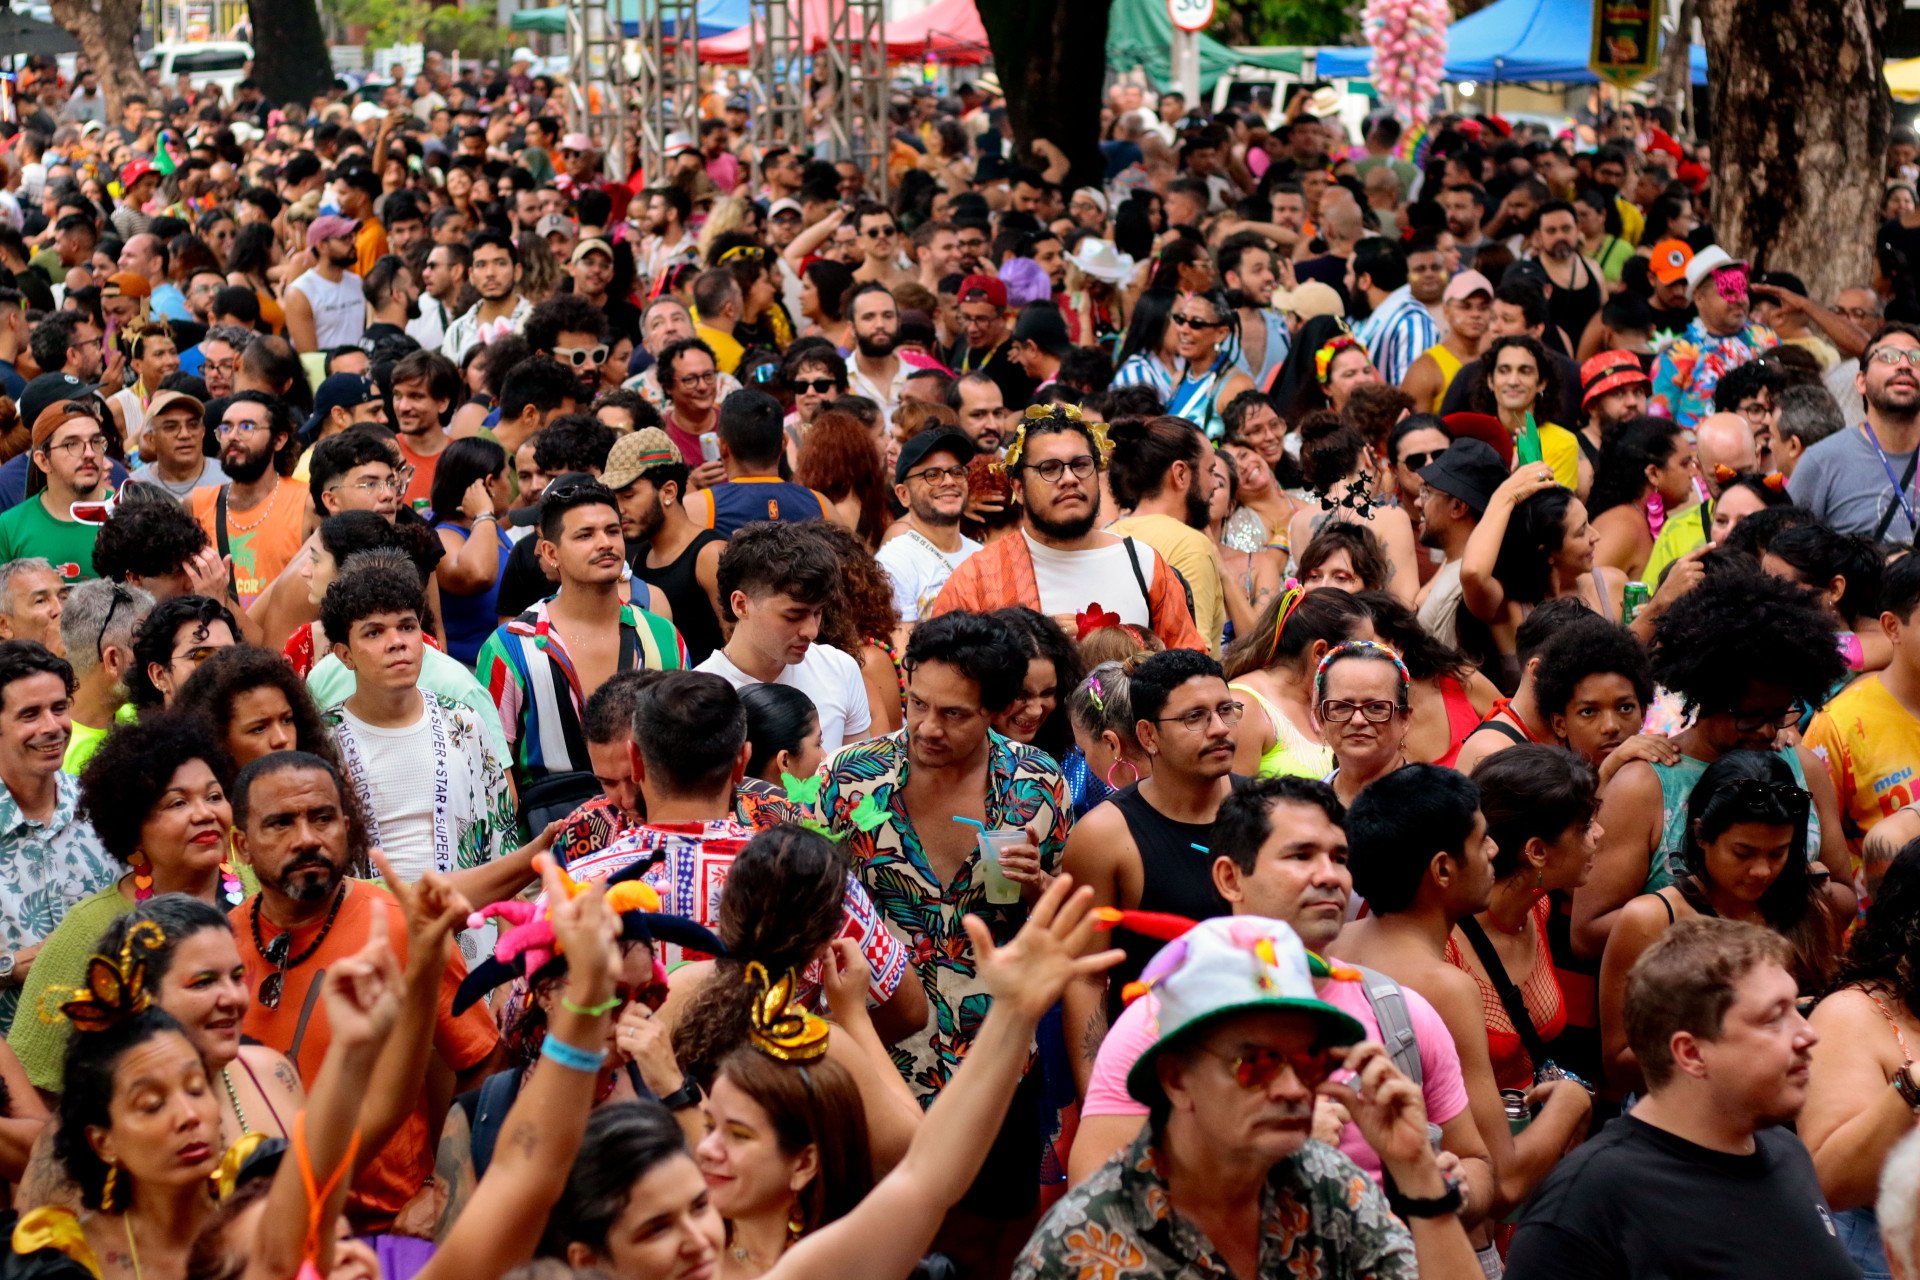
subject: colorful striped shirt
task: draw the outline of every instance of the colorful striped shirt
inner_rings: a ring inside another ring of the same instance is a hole
[[[551,626],[549,597],[495,630],[478,652],[476,673],[495,704],[513,761],[516,781],[522,788],[550,774],[591,770],[582,724],[583,706],[591,690],[583,690],[562,636]],[[621,607],[619,672],[642,668],[673,670],[689,666],[685,642],[670,621],[627,603]]]
[[[1403,286],[1392,292],[1356,330],[1355,336],[1366,348],[1373,363],[1386,384],[1397,387],[1404,379],[1411,365],[1440,339],[1437,326],[1424,306],[1412,297],[1409,286]]]

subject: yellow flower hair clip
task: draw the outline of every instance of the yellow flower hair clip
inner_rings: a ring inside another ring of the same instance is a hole
[[[745,981],[757,988],[749,1012],[749,1038],[757,1050],[779,1061],[801,1063],[816,1060],[826,1053],[830,1028],[827,1022],[794,1001],[796,975],[790,968],[777,980],[772,979],[763,965],[754,960],[746,966]]]

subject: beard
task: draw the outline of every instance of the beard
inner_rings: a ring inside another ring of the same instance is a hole
[[[327,900],[338,886],[344,874],[344,867],[319,853],[300,854],[283,868],[273,882],[276,889],[291,900],[303,903],[311,903]]]
[[[930,498],[923,501],[917,498],[908,504],[912,515],[922,523],[930,527],[939,528],[956,527],[962,517],[958,514],[948,515],[938,510]]]
[[[1555,242],[1546,246],[1545,253],[1546,257],[1557,262],[1565,262],[1574,255],[1574,245],[1567,242]]]
[[[272,462],[273,451],[270,444],[257,454],[250,452],[237,457],[234,450],[223,451],[220,461],[228,478],[242,484],[250,484],[258,480],[265,474]]]
[[[860,354],[870,359],[882,359],[891,355],[897,344],[896,335],[892,333],[884,333],[876,335],[856,334],[856,343]]]
[[[1211,521],[1210,499],[1201,496],[1195,488],[1189,488],[1185,496],[1185,524],[1196,530],[1205,530]]]
[[[1062,541],[1071,541],[1084,537],[1093,529],[1098,517],[1098,506],[1090,501],[1088,511],[1082,516],[1061,520],[1056,520],[1042,515],[1028,504],[1026,519],[1032,528],[1045,536]]]

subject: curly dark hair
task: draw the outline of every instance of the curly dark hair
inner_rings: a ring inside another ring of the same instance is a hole
[[[128,489],[147,491],[151,486],[142,484],[123,486],[121,501],[111,517],[99,528],[92,553],[92,565],[99,576],[124,583],[131,574],[150,580],[179,572],[196,555],[210,544],[206,533],[197,520],[171,499],[129,501]]]
[[[405,563],[361,564],[357,555],[340,568],[339,574],[325,592],[320,609],[320,622],[330,641],[347,644],[354,623],[374,614],[413,612],[417,617],[424,618],[426,609],[425,593],[419,577]]]
[[[1678,447],[1684,427],[1671,419],[1642,416],[1613,428],[1604,438],[1588,501],[1589,516],[1593,517],[1615,506],[1638,503],[1651,487],[1645,473],[1646,467],[1664,468]]]
[[[531,309],[522,330],[534,352],[551,353],[560,333],[567,332],[596,334],[604,339],[607,329],[606,312],[583,297],[572,293],[557,293],[542,300]]]
[[[241,645],[222,650],[206,660],[182,686],[177,699],[182,708],[203,719],[218,741],[227,742],[232,731],[234,704],[245,694],[268,687],[280,690],[292,712],[297,749],[331,759],[335,756],[332,740],[322,722],[306,683],[281,655],[251,646]]]
[[[1762,680],[1785,688],[1794,698],[1817,705],[1844,675],[1847,667],[1836,646],[1833,625],[1812,592],[1735,558],[1710,571],[1701,583],[1674,602],[1655,624],[1652,651],[1652,676],[1662,686],[1681,694],[1688,706],[1709,713],[1728,711],[1739,704],[1751,684]]]
[[[1834,989],[1851,986],[1885,989],[1897,996],[1911,1014],[1920,1011],[1920,839],[1906,845],[1895,854],[1869,904],[1862,927],[1854,933],[1834,980]]]
[[[800,526],[824,541],[838,560],[841,571],[836,602],[822,617],[820,640],[857,658],[870,637],[888,640],[901,620],[893,600],[891,580],[861,536],[836,523],[816,521]]]
[[[1534,678],[1536,703],[1547,717],[1564,712],[1580,682],[1593,675],[1618,674],[1628,679],[1643,707],[1652,705],[1653,685],[1647,652],[1632,632],[1584,609],[1581,614],[1555,631],[1537,650],[1540,662]]]
[[[167,666],[171,663],[174,643],[182,627],[192,625],[203,631],[216,623],[224,623],[237,643],[243,634],[231,612],[219,601],[200,595],[180,595],[158,602],[142,621],[133,638],[133,661],[125,680],[131,705],[143,711],[164,706],[166,699],[162,691],[153,682],[148,669],[150,665]]]
[[[869,548],[876,548],[891,519],[884,467],[869,430],[850,414],[829,410],[820,414],[802,441],[796,461],[795,480],[837,502],[851,495],[860,504],[859,533]]]
[[[91,823],[108,853],[126,863],[139,848],[142,827],[181,765],[194,760],[205,761],[224,789],[230,785],[236,771],[220,739],[202,716],[165,712],[134,723],[117,726],[105,737],[80,778],[79,813]]]
[[[844,897],[850,868],[845,852],[835,843],[804,827],[781,823],[755,835],[743,848],[727,874],[727,892],[721,897],[716,932],[729,948],[729,955],[715,960],[712,978],[673,1034],[673,1048],[684,1071],[707,1086],[720,1059],[745,1040],[748,1011],[755,993],[743,978],[748,961],[759,961],[775,979],[790,969],[803,970],[838,933],[844,920]]]
[[[1492,379],[1499,351],[1508,347],[1518,347],[1527,351],[1534,359],[1539,378],[1539,385],[1533,408],[1537,421],[1547,423],[1552,408],[1560,404],[1560,386],[1558,368],[1539,341],[1527,335],[1507,335],[1490,339],[1480,357],[1480,377],[1469,394],[1470,408],[1474,411],[1498,417],[1499,409],[1492,388]]]

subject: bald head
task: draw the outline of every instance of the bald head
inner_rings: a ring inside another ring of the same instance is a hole
[[[1359,206],[1349,191],[1342,187],[1330,189],[1322,201],[1320,225],[1329,237],[1341,241],[1355,241],[1365,234],[1365,225]]]
[[[1713,479],[1716,467],[1725,466],[1739,472],[1753,472],[1759,467],[1753,427],[1739,413],[1717,412],[1700,419],[1695,429],[1700,472],[1717,493],[1720,486]]]

